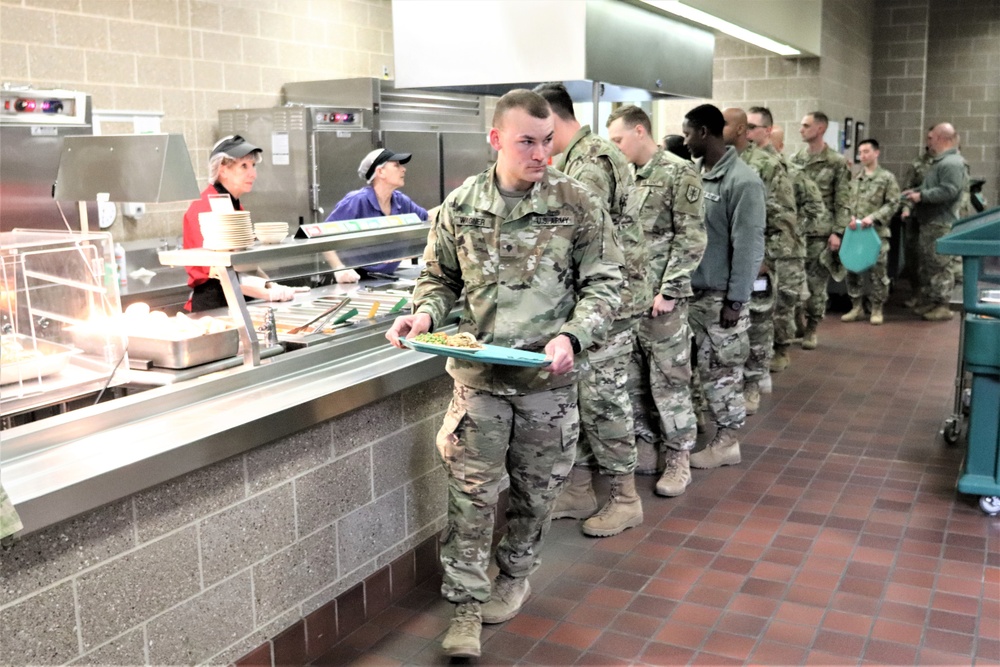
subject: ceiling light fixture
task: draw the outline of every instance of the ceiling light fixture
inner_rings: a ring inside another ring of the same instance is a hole
[[[775,53],[785,56],[801,55],[802,51],[741,27],[700,10],[684,4],[678,0],[642,0],[647,4],[674,15],[687,19]]]

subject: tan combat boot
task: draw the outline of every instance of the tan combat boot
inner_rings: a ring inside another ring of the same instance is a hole
[[[668,448],[666,454],[665,470],[655,487],[655,494],[668,497],[675,497],[680,495],[684,492],[691,481],[690,464],[690,452],[686,450],[681,451]]]
[[[637,459],[635,473],[641,475],[653,475],[658,474],[662,469],[662,457],[656,444],[641,438],[636,438]]]
[[[606,537],[618,534],[629,528],[641,525],[643,521],[643,514],[641,500],[636,491],[634,474],[612,475],[610,479],[611,487],[609,499],[599,512],[584,522],[582,528],[584,534],[595,537]]]
[[[579,519],[585,519],[593,515],[599,508],[592,484],[592,471],[588,468],[581,466],[573,466],[570,476],[555,502],[552,513],[552,519],[570,518]]]
[[[927,311],[922,314],[923,319],[929,321],[944,321],[951,320],[953,316],[953,313],[947,305],[939,305]]]
[[[458,604],[448,630],[442,642],[442,647],[444,654],[451,657],[468,658],[478,658],[481,654],[481,647],[480,640],[482,620],[480,605],[477,601]]]
[[[753,381],[747,381],[744,385],[744,397],[746,412],[747,415],[751,415],[756,414],[759,409],[761,397],[758,383]]]
[[[883,308],[882,304],[873,304],[872,307],[871,315],[869,320],[871,325],[877,326],[882,325],[884,321]]]
[[[935,308],[934,304],[923,302],[924,303],[919,303],[912,308],[912,312],[918,315],[922,315],[926,313]]]
[[[863,301],[860,299],[852,300],[852,309],[841,317],[841,322],[855,322],[863,319],[865,314],[864,312]]]
[[[741,462],[739,443],[734,429],[724,428],[719,428],[714,438],[705,449],[690,455],[690,466],[701,469],[709,469],[727,465],[733,465]]]
[[[527,578],[517,578],[509,576],[503,573],[499,573],[493,582],[490,601],[482,605],[481,610],[483,623],[491,624],[502,623],[516,616],[530,595],[531,588]]]
[[[815,325],[811,325],[804,332],[801,345],[802,349],[808,350],[812,350],[816,349],[818,342],[817,334]]]
[[[782,345],[781,347],[776,347],[773,357],[770,364],[770,372],[781,372],[788,368],[790,364],[790,358],[788,354],[786,345]]]

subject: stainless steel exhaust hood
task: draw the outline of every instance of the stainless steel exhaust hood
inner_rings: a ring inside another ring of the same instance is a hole
[[[646,7],[619,0],[479,0],[459,3],[449,0],[393,0],[396,88],[437,89],[478,94],[500,95],[514,88],[530,87],[545,81],[564,81],[575,101],[639,101],[672,97],[711,98],[714,33]]]

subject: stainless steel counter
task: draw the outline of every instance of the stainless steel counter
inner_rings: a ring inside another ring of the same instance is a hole
[[[289,352],[263,361],[260,366],[240,366],[104,403],[4,431],[0,457],[5,487],[30,532],[52,524],[329,419],[443,374],[443,358],[391,347],[383,337],[391,319],[341,334],[329,343]]]

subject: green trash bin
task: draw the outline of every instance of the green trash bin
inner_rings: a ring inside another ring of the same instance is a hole
[[[952,232],[937,241],[937,251],[944,254],[962,255],[963,261],[963,310],[959,372],[961,378],[966,372],[972,376],[967,437],[968,447],[958,486],[960,492],[980,496],[980,508],[991,516],[1000,513],[1000,208],[995,208],[966,219],[955,226]],[[947,439],[950,425],[946,421],[945,434]]]

